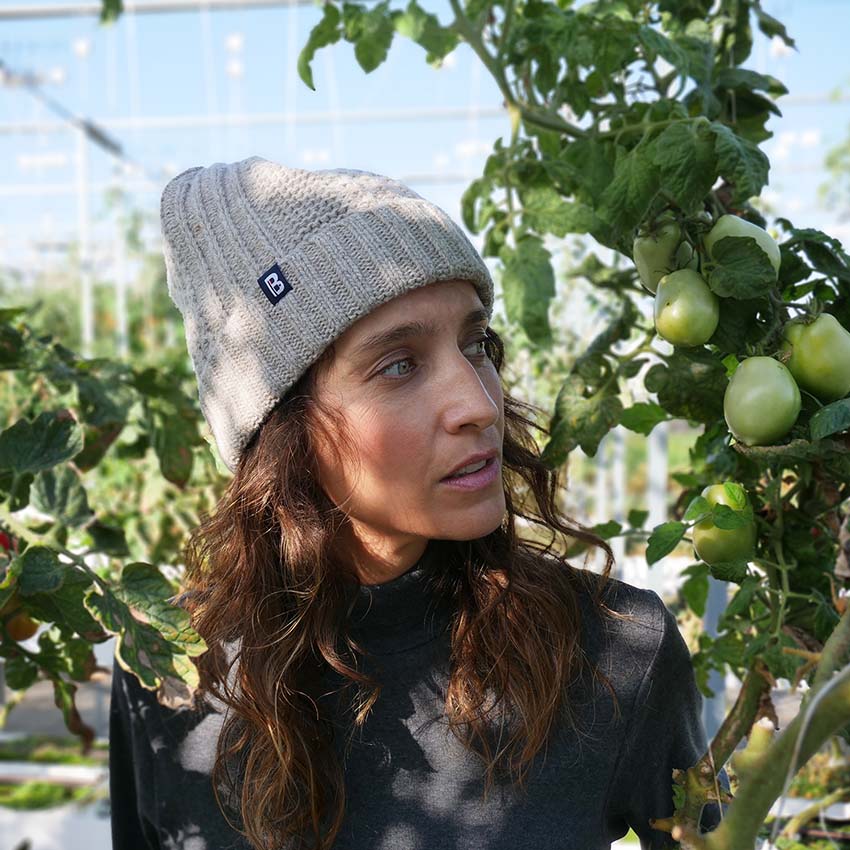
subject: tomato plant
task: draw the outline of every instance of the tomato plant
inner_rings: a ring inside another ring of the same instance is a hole
[[[663,276],[659,281],[654,304],[654,316],[656,332],[663,338],[674,345],[695,346],[705,344],[715,332],[719,319],[719,299],[709,288],[702,276],[690,269],[682,269]]]
[[[783,351],[790,353],[786,365],[800,387],[827,402],[842,398],[850,392],[850,334],[833,314],[823,313],[810,323],[796,321],[785,324],[783,338]]]

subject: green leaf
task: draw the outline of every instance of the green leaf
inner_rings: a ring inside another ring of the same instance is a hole
[[[757,19],[759,28],[764,34],[770,38],[777,36],[788,46],[796,49],[795,40],[788,35],[785,25],[778,20],[767,13],[761,8],[760,4],[756,3],[754,9]]]
[[[638,28],[638,37],[648,59],[652,62],[655,58],[660,56],[672,66],[683,73],[687,73],[689,65],[687,53],[678,46],[675,42],[668,38],[661,32],[649,26],[643,25]]]
[[[612,520],[604,523],[594,525],[591,529],[593,533],[605,540],[609,539],[620,534],[622,530],[622,526],[619,522]]]
[[[25,691],[38,680],[39,667],[27,657],[19,654],[10,658],[6,658],[4,662],[4,673],[6,683],[10,689],[18,691]]]
[[[36,509],[69,527],[79,527],[94,514],[88,504],[87,495],[78,475],[70,465],[64,465],[58,468],[42,471],[35,479],[31,487],[31,502]]]
[[[18,473],[36,473],[69,460],[83,448],[83,431],[77,423],[66,411],[52,412],[43,412],[33,421],[23,418],[0,434],[0,469],[11,469]]]
[[[719,298],[720,313],[716,331],[709,340],[708,344],[717,347],[720,353],[733,355],[745,351],[747,345],[757,345],[763,340],[775,323],[777,311],[767,296],[753,299]]]
[[[850,428],[850,398],[844,398],[827,405],[819,410],[812,417],[810,421],[810,429],[812,440],[818,440],[836,433],[842,432]]]
[[[725,368],[727,377],[731,377],[735,372],[738,367],[739,363],[737,356],[734,354],[729,354],[721,360]]]
[[[716,74],[716,85],[726,88],[735,88],[744,87],[754,90],[764,91],[776,97],[787,94],[788,90],[780,80],[770,75],[761,74],[752,70],[738,67],[722,67]]]
[[[322,47],[335,43],[340,40],[342,33],[340,29],[340,13],[338,7],[331,2],[324,2],[323,7],[323,16],[320,22],[314,26],[309,35],[307,43],[301,51],[297,61],[297,70],[302,80],[311,90],[315,91],[312,72],[310,64],[317,50]]]
[[[502,278],[502,286],[506,313],[510,321],[520,325],[533,343],[546,349],[552,345],[552,333],[548,317],[549,305],[555,294],[555,282],[551,262],[551,254],[544,246],[542,238],[534,236],[524,236],[519,241],[514,251],[505,246],[500,253],[504,266]]]
[[[748,565],[746,560],[739,560],[737,561],[723,562],[719,562],[709,565],[712,576],[716,579],[721,581],[732,582],[740,584],[746,576]]]
[[[726,505],[719,504],[714,506],[712,514],[712,521],[717,528],[727,530],[731,530],[744,527],[750,524],[753,520],[752,509],[741,511],[736,511]]]
[[[567,202],[551,185],[537,186],[521,191],[520,195],[523,203],[523,215],[531,228],[539,234],[550,233],[562,238],[568,233],[590,233],[600,224],[592,209],[584,204]]]
[[[555,404],[555,409],[550,427],[550,438],[541,455],[547,464],[554,466],[559,465],[576,446],[580,446],[586,455],[594,456],[602,439],[618,423],[622,410],[622,404],[616,395],[592,395],[588,398],[584,397],[585,383],[579,374],[571,374],[561,386]]]
[[[23,337],[17,329],[7,324],[0,324],[0,368],[5,369],[21,368],[25,363],[25,353]],[[3,310],[4,314],[11,311]],[[7,321],[1,315],[2,321]]]
[[[752,576],[748,576],[741,581],[741,586],[730,601],[725,610],[721,622],[718,624],[721,629],[725,628],[724,623],[729,623],[732,617],[739,615],[746,615],[756,591],[761,583],[759,578]]]
[[[93,618],[83,604],[84,595],[94,580],[88,575],[76,569],[66,566],[62,585],[57,590],[35,593],[27,598],[27,605],[37,619],[43,622],[51,622],[60,627],[82,636],[94,636],[102,633],[97,622]]]
[[[125,566],[121,574],[121,582],[113,590],[117,598],[126,603],[133,612],[137,611],[171,643],[178,645],[187,655],[199,655],[203,650],[203,643],[195,631],[191,628],[189,612],[167,601],[174,593],[174,589],[170,583],[154,565],[141,562],[134,562]]]
[[[682,519],[687,522],[692,522],[701,518],[711,513],[712,507],[706,498],[702,496],[696,496],[690,503]]]
[[[115,22],[124,10],[123,4],[123,0],[101,0],[101,11],[99,20],[101,24],[109,24]]]
[[[738,205],[759,194],[768,181],[769,161],[763,152],[753,143],[736,135],[731,129],[718,122],[712,122],[711,128],[715,135],[715,150],[717,158],[718,172],[733,186],[732,203]]]
[[[707,423],[723,418],[723,398],[728,380],[723,367],[714,354],[704,349],[678,349],[665,357],[666,363],[655,363],[647,372],[644,378],[644,385],[649,392],[656,393],[661,406],[674,416]]]
[[[108,526],[98,520],[87,526],[86,531],[91,537],[94,549],[105,554],[121,557],[129,555],[129,550],[123,528]]]
[[[432,66],[440,64],[443,58],[454,50],[460,42],[460,38],[453,30],[441,27],[437,16],[422,9],[414,0],[410,0],[405,12],[396,12],[394,16],[394,25],[397,32],[417,43],[427,51],[426,62]]]
[[[182,671],[192,674],[186,666],[178,666],[186,654],[170,643],[150,624],[140,622],[133,617],[129,607],[114,594],[96,587],[87,593],[84,602],[91,615],[109,632],[118,636],[116,643],[116,659],[122,668],[136,674],[142,686],[150,690],[158,689],[166,678],[187,680],[180,675]],[[199,654],[207,649],[201,638],[192,647]]]
[[[776,283],[776,273],[767,255],[761,248],[753,237],[740,237],[726,236],[712,245],[712,263],[709,267],[707,282],[711,290],[722,298],[754,299],[768,294]]]
[[[748,511],[751,515],[752,511],[747,492],[743,486],[736,482],[732,481],[727,481],[723,483],[724,492],[729,502],[731,508],[737,511]]]
[[[659,190],[659,177],[652,155],[652,148],[644,144],[640,144],[630,151],[618,146],[613,180],[602,193],[597,208],[597,215],[611,226],[614,230],[628,231],[637,226],[645,217],[648,209]]]
[[[645,510],[633,509],[628,512],[628,522],[631,527],[636,529],[638,528],[642,528],[649,515],[649,511]]]
[[[714,146],[714,138],[706,123],[671,124],[652,142],[653,164],[657,167],[661,183],[682,209],[688,211],[701,208],[705,197],[711,189],[716,177],[716,156]]]
[[[656,527],[649,538],[646,553],[646,559],[649,567],[673,551],[682,539],[686,530],[686,526],[683,522],[669,521]]]
[[[691,488],[698,486],[700,483],[700,479],[692,473],[686,472],[675,472],[670,475],[675,481],[684,487]]]
[[[368,74],[373,71],[386,60],[394,35],[395,29],[391,15],[387,14],[389,3],[383,0],[368,10],[361,5],[343,2],[343,27],[346,40],[355,43],[355,57],[363,70]]]
[[[698,563],[687,568],[681,572],[690,576],[680,585],[681,592],[689,608],[700,617],[704,617],[709,588],[709,570],[706,564]]]
[[[639,402],[623,410],[619,423],[630,430],[647,436],[659,422],[666,421],[670,419],[666,411],[660,406],[652,402]]]
[[[18,581],[19,592],[23,597],[38,593],[50,593],[56,591],[62,586],[68,567],[60,562],[56,554],[50,549],[44,546],[29,546],[19,558],[21,565]]]

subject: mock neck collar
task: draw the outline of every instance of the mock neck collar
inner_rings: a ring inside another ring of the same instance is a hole
[[[404,573],[385,583],[358,586],[350,617],[350,632],[371,654],[388,655],[411,649],[436,637],[447,627],[450,618],[449,607],[435,590],[434,580],[441,555],[440,541],[430,540],[419,560]]]

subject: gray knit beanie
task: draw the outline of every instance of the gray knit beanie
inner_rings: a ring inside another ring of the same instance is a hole
[[[239,162],[191,168],[171,179],[161,197],[161,225],[169,295],[183,316],[187,346],[198,381],[199,402],[224,464],[234,473],[243,450],[282,396],[345,329],[382,303],[421,286],[441,280],[464,279],[474,283],[488,315],[492,315],[494,286],[488,268],[467,237],[445,212],[396,180],[369,172],[337,169],[312,171],[287,167],[256,156]]]

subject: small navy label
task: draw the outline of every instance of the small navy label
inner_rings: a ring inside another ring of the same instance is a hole
[[[292,286],[286,279],[277,263],[258,278],[258,284],[268,299],[273,305],[278,303],[288,292],[292,290]]]

